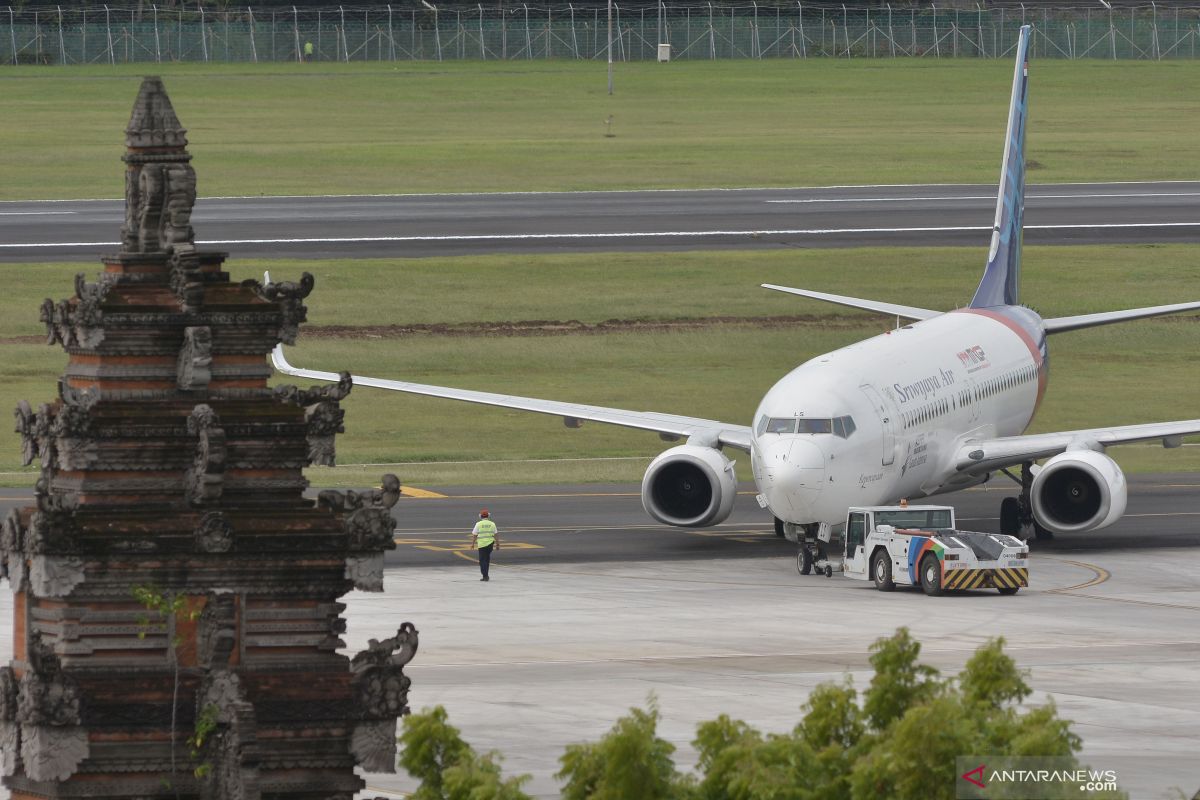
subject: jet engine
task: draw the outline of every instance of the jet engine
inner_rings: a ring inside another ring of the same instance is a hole
[[[1034,479],[1030,490],[1034,515],[1038,523],[1048,530],[1058,533],[1090,531],[1106,527],[1120,518],[1126,509],[1127,487],[1125,477],[1117,464],[1105,454],[1089,450],[1076,450],[1062,453],[1046,462]]]
[[[716,449],[697,445],[682,445],[666,450],[653,460],[645,473],[642,484],[642,499],[645,510],[654,519],[665,524],[682,527],[704,527],[718,524],[726,520],[732,511],[737,489],[733,462]]]

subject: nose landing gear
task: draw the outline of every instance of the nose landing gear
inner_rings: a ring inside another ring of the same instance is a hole
[[[812,573],[815,567],[816,574],[823,575],[828,578],[833,575],[833,566],[821,542],[828,542],[830,538],[829,525],[810,524],[800,527],[797,539],[799,547],[796,560],[797,571],[802,575],[808,575]]]

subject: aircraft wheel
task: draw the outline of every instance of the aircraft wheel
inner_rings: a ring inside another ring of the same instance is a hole
[[[1015,595],[1019,591],[1019,587],[998,587],[998,592],[1002,595]]]
[[[943,595],[941,565],[935,556],[927,555],[921,563],[921,569],[920,576],[922,589],[928,596],[939,596]]]
[[[892,566],[891,561],[888,555],[885,551],[881,550],[875,554],[872,560],[872,575],[876,588],[881,591],[892,591],[895,587],[892,575]]]
[[[1020,504],[1018,499],[1014,497],[1006,497],[1001,501],[1000,510],[1000,533],[1004,535],[1016,536],[1020,531]]]
[[[813,558],[811,550],[806,546],[801,546],[798,552],[796,564],[799,574],[803,575],[807,575],[811,573],[813,562]]]
[[[774,528],[776,536],[781,538],[785,538],[784,523],[780,518],[776,517],[774,520]]]

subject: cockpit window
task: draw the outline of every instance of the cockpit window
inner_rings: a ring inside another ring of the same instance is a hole
[[[796,433],[796,418],[771,418],[767,420],[765,432],[768,433],[785,434]]]
[[[832,433],[842,438],[847,438],[855,429],[853,421],[850,417],[840,417],[835,419],[823,418],[788,417],[772,418],[764,416],[758,421],[757,432],[759,436],[764,433],[787,434],[828,434]]]

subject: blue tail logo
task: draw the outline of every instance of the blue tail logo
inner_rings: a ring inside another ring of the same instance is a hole
[[[1025,179],[1024,153],[1027,109],[1028,59],[1032,26],[1026,25],[1020,29],[998,200],[987,265],[982,279],[970,304],[970,308],[984,308],[1018,304]]]

